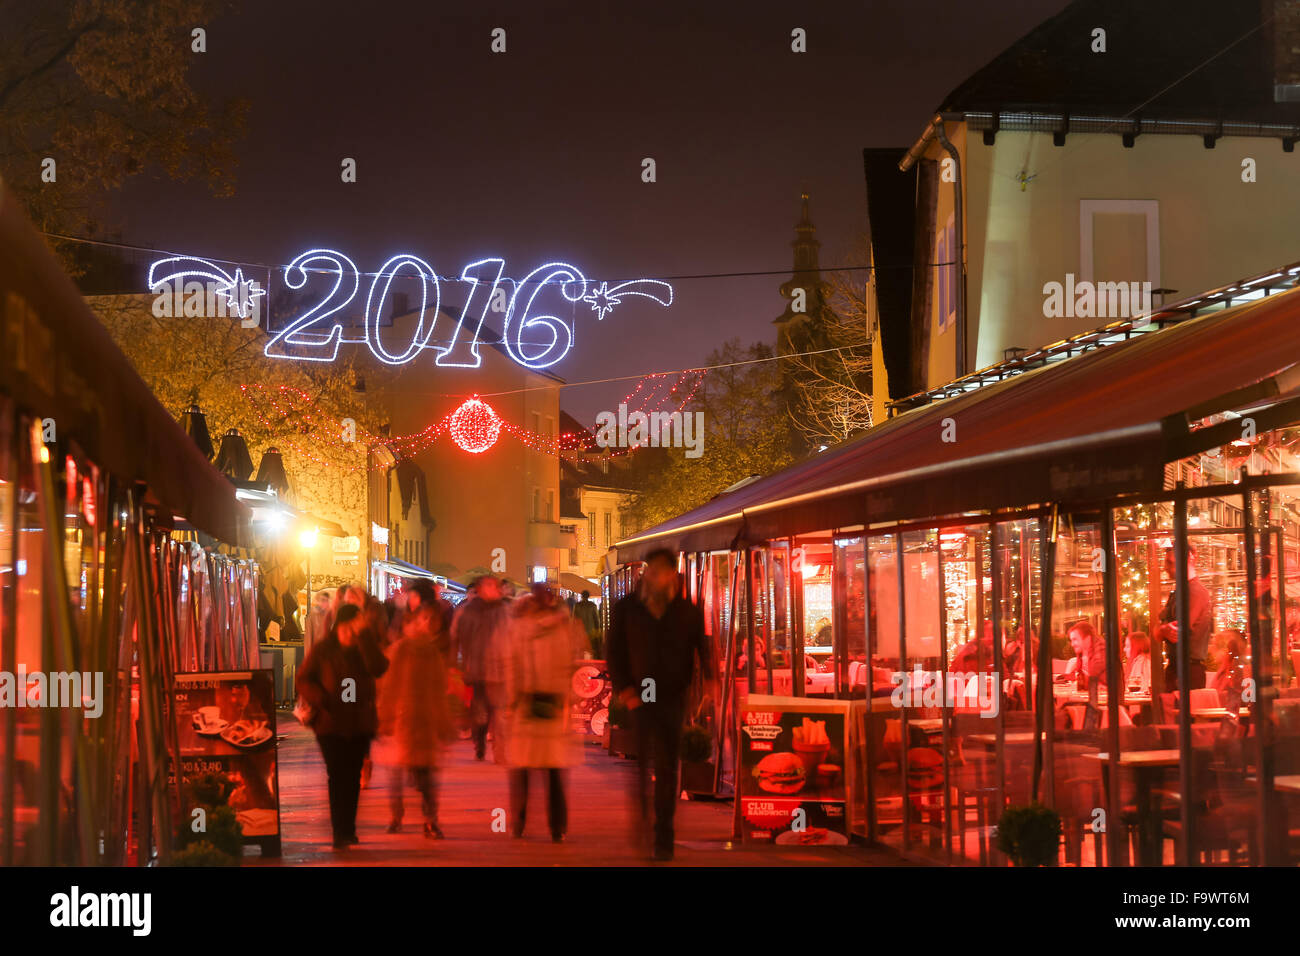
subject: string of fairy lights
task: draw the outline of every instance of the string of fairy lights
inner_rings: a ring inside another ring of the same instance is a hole
[[[415,457],[446,434],[464,451],[479,455],[492,447],[503,432],[533,451],[558,457],[579,458],[595,450],[591,433],[566,431],[554,435],[524,427],[502,417],[490,403],[476,395],[467,398],[452,410],[415,432],[391,436],[375,434],[352,421],[336,419],[321,412],[318,402],[302,389],[286,385],[274,387],[252,382],[239,387],[262,426],[297,456],[323,467],[336,467],[352,475],[367,466],[347,463],[348,453],[361,453],[373,446],[387,447],[396,462]],[[632,415],[679,414],[693,400],[707,373],[704,369],[656,373],[644,376],[620,403]],[[604,449],[605,457],[623,457],[638,449],[634,446]],[[320,449],[329,448],[337,457],[325,458]],[[285,434],[285,425],[295,425],[294,433]],[[373,469],[387,467],[382,461],[368,466]]]

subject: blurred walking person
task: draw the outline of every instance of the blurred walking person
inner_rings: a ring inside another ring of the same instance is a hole
[[[530,772],[544,769],[548,788],[548,820],[553,842],[563,842],[568,824],[564,769],[581,762],[581,742],[572,729],[570,692],[574,661],[583,643],[581,630],[549,587],[541,583],[511,608],[510,625],[506,633],[504,660],[506,709],[501,724],[510,781],[512,834],[521,838],[525,830]]]
[[[312,605],[308,608],[304,634],[305,653],[309,653],[316,643],[324,637],[329,629],[329,621],[331,617],[330,600],[330,593],[317,591],[313,597]]]
[[[584,629],[593,657],[601,660],[603,652],[598,606],[590,599],[590,591],[584,590],[581,596],[581,600],[574,606],[574,617]]]
[[[637,788],[634,797],[644,832],[648,827],[649,772],[653,769],[654,843],[653,859],[667,861],[673,857],[679,743],[697,659],[707,695],[713,695],[713,663],[707,648],[703,617],[699,608],[680,594],[675,555],[664,548],[647,554],[637,592],[623,597],[614,605],[608,642],[609,670],[615,696],[631,714],[636,734],[638,763]]]
[[[438,770],[442,750],[449,733],[450,721],[446,691],[447,673],[439,641],[443,626],[442,614],[436,604],[423,602],[404,616],[399,639],[388,647],[389,669],[380,683],[378,704],[380,743],[376,748],[376,761],[389,767],[390,811],[389,833],[400,832],[404,813],[404,790],[408,777],[421,795],[425,837],[443,839],[438,823]]]
[[[366,621],[360,608],[348,603],[339,607],[330,631],[313,648],[298,671],[297,692],[306,710],[304,721],[317,737],[326,766],[334,849],[358,843],[356,820],[363,764],[378,726],[376,703],[376,679],[384,673],[389,663],[373,642],[365,639]]]
[[[451,628],[452,651],[451,659],[457,661],[472,694],[470,719],[476,759],[485,760],[487,732],[493,727],[497,700],[501,697],[504,677],[497,665],[501,655],[501,647],[509,620],[508,609],[502,598],[500,582],[495,577],[485,576],[475,580],[471,586],[472,594],[456,611]],[[500,757],[500,743],[494,730],[494,754]]]

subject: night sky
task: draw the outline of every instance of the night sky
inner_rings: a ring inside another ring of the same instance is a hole
[[[486,255],[506,258],[506,275],[520,277],[548,260],[567,260],[597,280],[778,270],[777,276],[673,281],[678,299],[670,309],[630,299],[599,324],[584,306],[577,315],[575,348],[553,371],[571,382],[695,366],[728,337],[773,341],[802,189],[810,192],[824,265],[844,264],[867,227],[861,148],[912,144],[945,93],[1042,20],[1064,8],[1064,0],[965,2],[766,3],[308,3],[251,3],[211,24],[193,81],[203,92],[247,97],[252,107],[233,199],[214,199],[203,186],[142,177],[125,189],[113,212],[124,242],[251,263],[282,264],[311,247],[343,250],[368,272],[399,251],[419,255],[445,276]],[[620,399],[634,383],[566,388],[562,405],[587,421]],[[344,156],[358,161],[358,183],[339,181]],[[808,31],[808,53],[790,52],[792,28]],[[507,53],[490,53],[491,30],[507,29]],[[642,158],[656,159],[658,182],[641,182]],[[464,293],[450,286],[443,301],[460,303]]]

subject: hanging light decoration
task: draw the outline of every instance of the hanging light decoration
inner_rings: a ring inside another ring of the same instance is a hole
[[[452,414],[449,423],[451,435],[456,444],[464,450],[473,454],[479,454],[491,448],[496,442],[501,430],[502,421],[490,405],[475,396],[463,402]]]
[[[276,436],[277,443],[295,455],[318,465],[336,467],[350,475],[367,469],[363,454],[348,462],[348,453],[382,445],[398,461],[415,457],[448,432],[463,450],[478,454],[491,449],[503,431],[533,451],[558,457],[581,458],[595,451],[593,435],[587,431],[553,434],[536,432],[503,419],[491,406],[475,395],[450,412],[416,432],[403,435],[375,435],[353,424],[355,440],[340,438],[340,421],[322,413],[317,402],[304,391],[288,386],[269,387],[257,382],[238,386],[264,428]],[[705,370],[697,369],[679,373],[654,373],[647,375],[625,399],[623,405],[638,405],[643,414],[670,409],[679,414],[690,404],[704,380]],[[605,458],[620,458],[634,453],[636,446],[605,450]],[[342,459],[321,457],[325,449],[342,455]],[[370,468],[386,467],[380,461]]]

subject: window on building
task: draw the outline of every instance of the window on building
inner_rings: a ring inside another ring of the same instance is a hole
[[[587,514],[587,539],[586,544],[590,547],[594,547],[596,543],[596,517],[594,512]]]
[[[1080,259],[1078,280],[1099,284],[1092,319],[1128,318],[1150,309],[1149,290],[1161,287],[1159,205],[1157,200],[1080,200]]]
[[[579,563],[579,553],[577,548],[571,548],[569,551],[569,563],[571,567],[576,567]]]
[[[934,285],[937,304],[938,331],[942,333],[954,324],[956,319],[958,270],[957,261],[959,252],[955,234],[954,216],[950,215],[944,227],[937,233],[934,263]]]
[[[541,521],[541,490],[535,487],[533,490],[532,515],[532,520],[537,521]]]
[[[546,430],[545,434],[549,437],[555,437],[555,420],[552,416],[547,416],[546,421]]]
[[[546,521],[551,522],[555,521],[555,489],[548,489],[546,497]]]
[[[604,512],[604,547],[609,548],[612,542],[612,514],[608,510]]]

